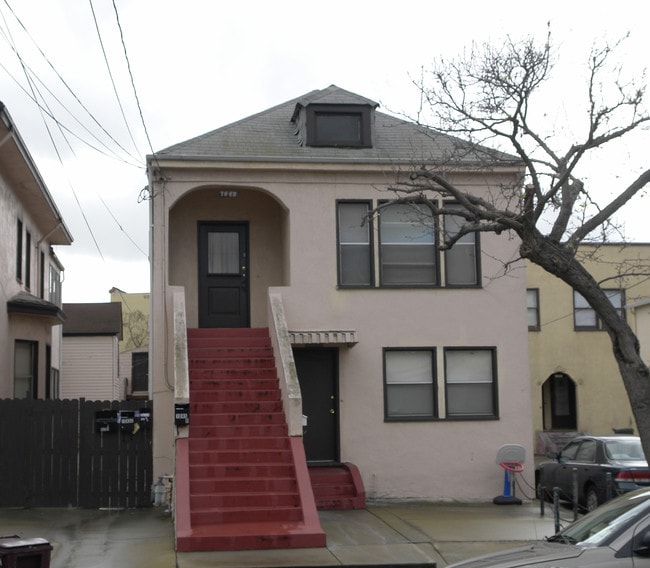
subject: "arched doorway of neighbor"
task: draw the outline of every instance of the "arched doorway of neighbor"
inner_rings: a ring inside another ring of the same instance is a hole
[[[542,385],[543,419],[543,427],[545,431],[554,430],[576,430],[577,426],[576,395],[575,383],[570,376],[561,372],[552,374]]]

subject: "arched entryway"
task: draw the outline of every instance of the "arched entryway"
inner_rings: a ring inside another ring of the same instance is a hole
[[[575,383],[570,376],[564,373],[554,373],[545,382],[542,386],[543,416],[543,427],[545,431],[554,430],[577,430],[576,393]]]

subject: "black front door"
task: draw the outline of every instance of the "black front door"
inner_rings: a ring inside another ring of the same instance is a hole
[[[199,327],[249,327],[248,247],[248,223],[200,222],[198,226],[199,308]]]
[[[307,418],[307,424],[303,439],[307,461],[313,463],[330,463],[339,461],[338,400],[338,349],[294,349],[294,357],[302,395],[303,413]]]
[[[550,379],[551,417],[551,427],[555,430],[575,430],[577,425],[575,384],[571,378],[563,373],[556,373]]]

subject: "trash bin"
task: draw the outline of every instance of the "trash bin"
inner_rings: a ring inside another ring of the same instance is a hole
[[[3,568],[50,568],[50,558],[52,547],[48,541],[42,538],[22,538],[15,536],[0,537],[0,565]]]

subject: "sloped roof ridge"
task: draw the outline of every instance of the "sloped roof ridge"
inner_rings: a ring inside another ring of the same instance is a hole
[[[318,102],[329,103],[327,102],[338,103],[345,102],[357,104],[368,104],[374,107],[380,106],[377,102],[332,84],[327,88],[313,91],[299,98],[298,104],[305,106],[311,103]]]

